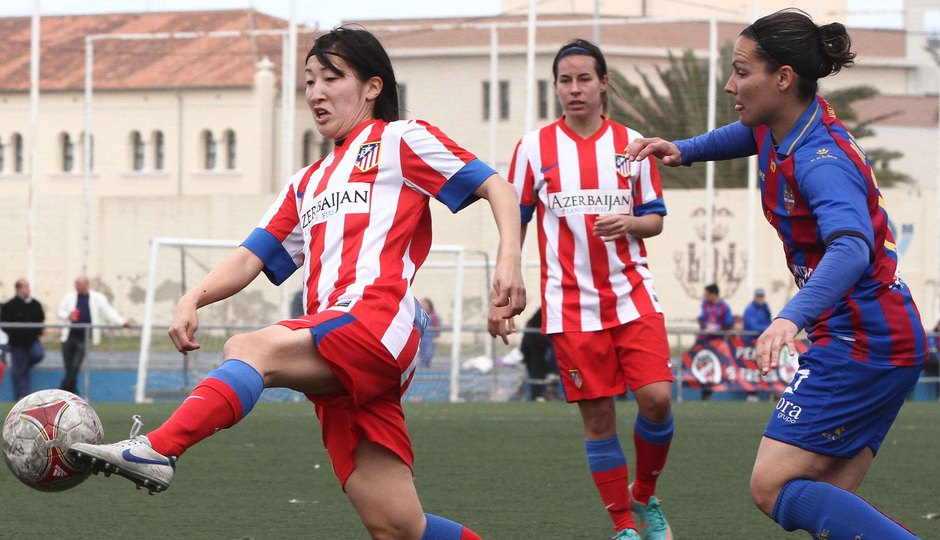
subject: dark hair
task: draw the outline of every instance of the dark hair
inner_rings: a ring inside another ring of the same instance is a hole
[[[557,83],[558,73],[558,67],[562,58],[572,55],[582,55],[594,57],[595,62],[595,70],[598,78],[602,79],[608,75],[607,63],[605,58],[599,47],[592,42],[579,38],[562,45],[556,54],[552,66],[553,80]],[[605,91],[602,96],[602,102],[603,110],[606,111],[608,107],[608,98]]]
[[[818,79],[837,73],[844,67],[851,67],[854,63],[855,53],[851,51],[851,39],[844,25],[836,22],[818,27],[805,12],[794,8],[788,8],[768,15],[757,20],[742,31],[741,35],[752,39],[757,45],[757,55],[766,62],[769,71],[774,71],[784,65],[791,66],[799,77],[799,96],[805,98],[811,97],[818,92]]]
[[[383,87],[375,102],[374,117],[390,122],[400,119],[397,82],[388,54],[375,36],[363,28],[344,25],[335,28],[317,38],[308,53],[305,62],[315,55],[323,66],[340,74],[345,74],[331,59],[330,55],[342,58],[355,72],[355,76],[362,82],[374,77],[379,77],[383,83]]]
[[[711,294],[720,295],[720,291],[718,285],[713,283],[714,284],[708,284],[705,288],[705,292]]]

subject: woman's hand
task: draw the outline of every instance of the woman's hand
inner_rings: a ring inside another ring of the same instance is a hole
[[[640,161],[651,155],[660,159],[663,164],[667,166],[678,166],[682,164],[681,153],[676,145],[671,142],[658,138],[640,138],[631,141],[625,150],[626,158],[630,161]]]
[[[800,329],[790,320],[783,318],[776,318],[771,324],[758,338],[756,342],[756,361],[762,377],[778,367],[783,347],[787,348],[789,355],[796,354],[795,337]]]

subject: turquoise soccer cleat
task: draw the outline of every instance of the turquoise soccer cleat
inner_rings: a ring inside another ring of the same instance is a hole
[[[625,529],[618,532],[611,540],[641,540],[639,533],[635,530],[631,529]]]
[[[673,540],[672,531],[663,513],[658,499],[653,495],[646,506],[631,498],[631,509],[639,517],[640,525],[643,530],[645,540]]]

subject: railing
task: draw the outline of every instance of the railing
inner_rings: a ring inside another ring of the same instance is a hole
[[[455,394],[459,401],[506,401],[530,399],[533,386],[551,390],[544,397],[562,399],[562,394],[555,374],[537,378],[529,377],[517,346],[524,329],[519,328],[509,347],[491,338],[481,326],[462,327],[459,359],[454,360],[452,328],[445,325],[434,357],[428,367],[419,367],[408,390],[402,398],[406,401],[452,401]],[[87,399],[105,401],[134,401],[136,389],[142,327],[136,324],[128,327],[109,325],[4,323],[3,327],[42,328],[46,357],[32,372],[32,390],[58,387],[64,370],[59,335],[65,328],[86,333],[87,350],[81,373],[79,392]],[[200,325],[197,337],[202,349],[183,355],[176,351],[165,334],[166,327],[152,327],[155,338],[150,349],[147,400],[182,400],[198,381],[221,362],[222,347],[230,335],[258,328],[253,326]],[[695,351],[702,352],[701,331],[695,328],[669,326],[667,330],[676,382],[673,393],[676,400],[699,399],[700,376],[716,366],[706,351],[697,359]],[[749,393],[746,388],[727,383],[729,373],[746,383],[759,380],[739,358],[725,358],[721,354],[746,357],[749,351],[734,348],[729,350],[721,349],[721,342],[742,339],[742,332],[713,333],[719,344],[717,352],[723,383],[713,385],[715,399],[742,399]],[[940,377],[932,373],[923,373],[912,399],[938,400]],[[263,399],[271,401],[302,400],[303,395],[286,389],[266,389]],[[12,400],[12,383],[4,381],[0,389],[0,400]],[[102,339],[99,345],[92,345],[91,328],[102,330]],[[762,399],[775,395],[774,387],[756,389]],[[9,366],[9,352],[3,355]],[[932,357],[936,358],[937,350],[931,350]],[[6,379],[13,379],[8,369]]]

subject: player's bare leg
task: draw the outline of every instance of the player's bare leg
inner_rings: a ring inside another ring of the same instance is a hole
[[[438,516],[424,513],[414,485],[412,471],[396,454],[376,443],[362,439],[355,450],[355,468],[345,482],[344,490],[373,539],[408,540],[430,539],[451,540],[481,540],[477,534],[460,524]]]
[[[191,446],[220,430],[231,427],[248,414],[266,386],[284,386],[311,393],[337,391],[343,388],[316,350],[310,333],[276,325],[250,333],[237,335],[227,341],[223,351],[224,363],[205,378],[162,426],[144,436],[137,433],[140,426],[136,423],[129,439],[106,445],[75,444],[70,451],[75,458],[108,475],[114,472],[134,481],[138,488],[145,487],[152,493],[167,489],[174,475],[176,459]]]
[[[869,450],[852,459],[831,457],[811,452],[764,436],[759,448],[750,483],[751,496],[758,508],[788,531],[804,530],[813,535],[832,534],[844,537],[911,539],[918,537],[852,492],[861,482],[871,462]],[[839,481],[839,485],[830,483],[829,480]]]
[[[273,325],[257,331],[233,336],[226,342],[222,352],[225,359],[237,358],[252,366],[263,378],[265,387],[286,387],[303,393],[320,394],[340,392],[344,390],[341,384],[317,350],[311,332],[305,329],[295,330],[279,325]]]
[[[585,438],[590,439],[603,439],[608,438],[616,434],[616,410],[614,400],[609,398],[590,399],[582,400],[577,402],[582,418]]]
[[[359,444],[355,452],[356,467],[345,483],[344,488],[348,497],[373,539],[420,539],[424,531],[425,517],[414,485],[412,471],[397,455],[382,446],[363,439]]]

